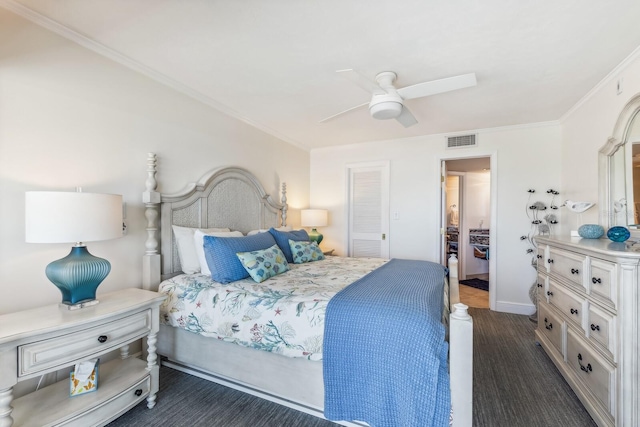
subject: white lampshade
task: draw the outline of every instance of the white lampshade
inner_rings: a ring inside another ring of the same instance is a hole
[[[305,227],[320,227],[327,226],[328,222],[328,211],[323,209],[305,209],[301,211],[301,225]]]
[[[106,240],[121,237],[123,228],[122,199],[121,195],[76,192],[56,192],[34,191],[25,193],[25,241],[31,243],[67,243]]]

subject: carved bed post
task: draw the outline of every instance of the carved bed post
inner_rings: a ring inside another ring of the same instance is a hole
[[[282,183],[282,193],[281,202],[283,206],[282,209],[281,220],[282,218],[282,227],[286,226],[287,213],[288,207],[287,203],[286,190],[286,183]]]
[[[147,238],[145,244],[145,254],[143,257],[143,281],[142,288],[156,291],[160,282],[161,274],[159,247],[159,241],[157,237],[160,199],[160,193],[156,191],[157,187],[157,182],[155,176],[157,171],[156,166],[157,159],[155,153],[148,153],[147,160],[147,172],[148,176],[145,182],[146,191],[143,193],[142,200],[145,206],[145,216],[147,220]]]

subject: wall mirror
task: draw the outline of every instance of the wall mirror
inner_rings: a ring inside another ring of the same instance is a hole
[[[629,101],[622,111],[615,125],[613,134],[599,151],[599,184],[600,224],[606,229],[618,225],[627,226],[634,237],[640,237],[640,93]]]

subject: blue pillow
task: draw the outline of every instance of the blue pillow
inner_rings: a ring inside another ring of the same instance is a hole
[[[211,277],[216,281],[224,284],[243,279],[250,276],[236,255],[239,252],[245,252],[266,249],[276,244],[274,238],[268,233],[260,233],[252,236],[236,237],[218,237],[205,235],[203,241],[205,256],[208,266],[211,272]]]
[[[279,231],[273,228],[269,228],[269,232],[273,237],[285,256],[289,263],[293,263],[293,259],[291,251],[289,244],[289,240],[298,241],[309,241],[309,236],[305,230],[289,231],[290,232]]]
[[[297,241],[289,240],[290,250],[291,248],[293,261],[295,264],[299,264],[309,262],[322,260],[326,259],[322,251],[319,247],[316,242],[311,242]]]
[[[256,282],[261,283],[269,278],[285,272],[289,270],[289,266],[282,252],[276,243],[268,249],[246,252],[240,252],[236,254],[239,259],[246,270]]]

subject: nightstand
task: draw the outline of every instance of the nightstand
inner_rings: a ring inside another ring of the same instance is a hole
[[[0,427],[31,425],[44,426],[63,424],[70,426],[105,425],[146,398],[148,407],[153,409],[159,384],[159,368],[157,363],[156,344],[159,325],[159,307],[165,297],[161,294],[140,289],[128,289],[99,296],[100,304],[74,311],[62,310],[57,304],[0,316]],[[98,387],[97,391],[74,397],[69,396],[69,377],[13,401],[12,389],[19,382],[70,367],[81,361],[96,358],[120,348],[120,358],[99,365]],[[147,361],[129,356],[129,344],[142,338],[147,338]]]

